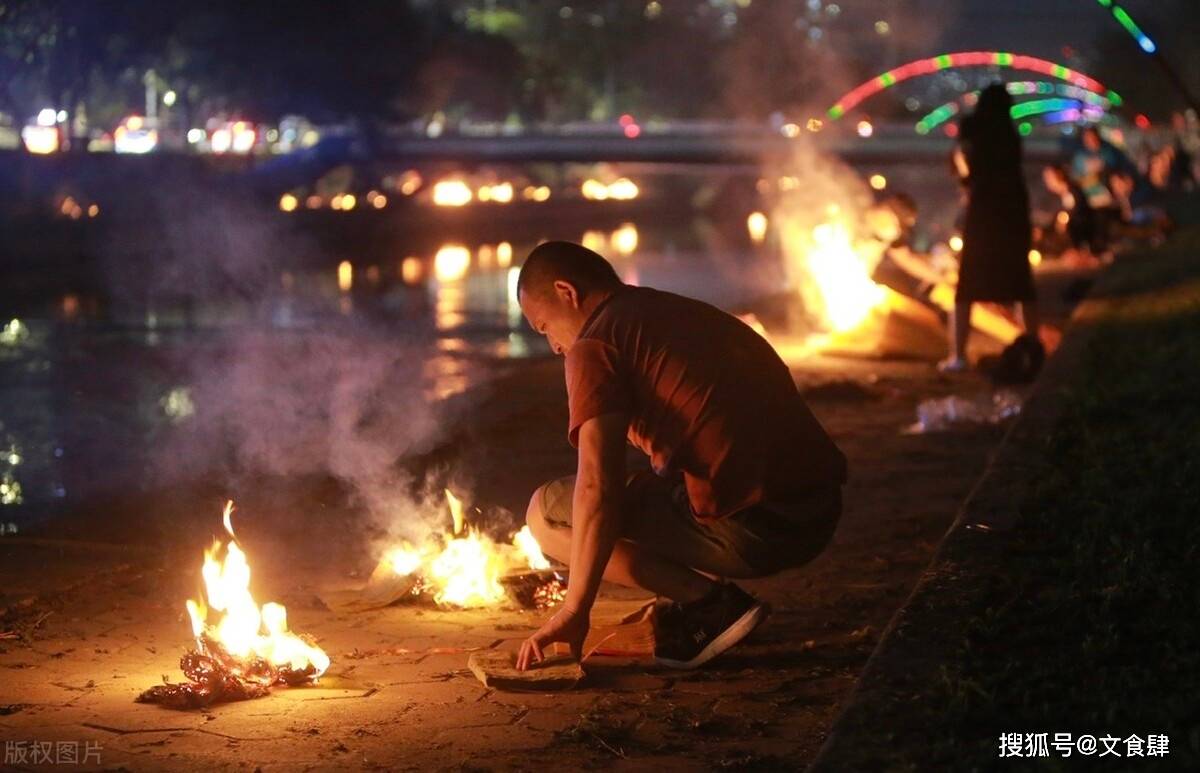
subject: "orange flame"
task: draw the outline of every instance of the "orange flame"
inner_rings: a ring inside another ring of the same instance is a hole
[[[419,575],[423,587],[432,590],[436,604],[468,608],[494,606],[505,602],[507,594],[499,579],[505,574],[522,569],[545,570],[551,567],[527,525],[515,534],[511,545],[500,544],[465,522],[462,502],[447,488],[444,492],[453,523],[453,531],[439,537],[432,537],[418,547],[406,542],[387,551],[383,559],[398,576]]]
[[[218,539],[205,553],[202,575],[205,585],[205,600],[187,600],[186,605],[194,635],[198,638],[205,635],[220,643],[230,655],[240,658],[260,657],[275,666],[303,670],[311,665],[317,677],[329,667],[330,659],[322,649],[305,641],[288,630],[285,606],[270,601],[260,608],[249,591],[250,569],[246,555],[236,542],[231,521],[233,502],[228,501],[223,514],[223,523],[232,540],[225,547],[225,559],[218,559],[223,544]],[[220,615],[210,622],[210,610]]]

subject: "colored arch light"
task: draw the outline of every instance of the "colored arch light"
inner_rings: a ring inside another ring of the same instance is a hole
[[[1157,51],[1157,46],[1140,28],[1128,13],[1121,6],[1116,4],[1111,0],[1098,0],[1099,4],[1110,11],[1116,21],[1136,40],[1144,52],[1153,54]]]
[[[1085,106],[1089,112],[1102,112],[1117,105],[1108,95],[1099,94],[1068,83],[1055,83],[1044,81],[1012,81],[1005,84],[1009,94],[1015,96],[1038,95],[1057,95],[1064,98],[1063,102],[1072,101],[1080,104],[1071,106]],[[963,105],[977,100],[979,92],[975,91],[963,95],[959,100],[948,102],[931,111],[916,123],[915,130],[918,134],[926,134],[961,112]],[[1027,114],[1034,114],[1062,108],[1047,107],[1043,110],[1035,110],[1031,113],[1023,112],[1034,109],[1021,106],[1031,104],[1044,104],[1048,100],[1033,100],[1013,107],[1013,118],[1020,118]],[[1114,92],[1109,92],[1111,96],[1116,96]]]
[[[830,119],[837,120],[866,99],[906,80],[931,74],[950,68],[998,67],[1033,72],[1057,79],[1108,97],[1115,104],[1119,104],[1120,98],[1108,90],[1098,81],[1084,74],[1048,60],[1030,56],[1005,52],[981,51],[970,51],[942,54],[931,58],[915,60],[883,73],[855,87],[841,97],[826,113]]]

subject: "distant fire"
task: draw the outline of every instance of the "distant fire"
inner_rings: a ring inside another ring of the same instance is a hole
[[[830,220],[813,227],[811,234],[811,244],[807,251],[805,264],[813,283],[811,296],[820,300],[814,306],[833,332],[843,332],[853,329],[865,321],[873,309],[885,300],[885,292],[871,278],[871,267],[856,248],[848,224],[834,215]]]
[[[176,708],[190,708],[224,700],[239,700],[264,695],[269,687],[282,683],[294,685],[315,681],[330,665],[330,658],[321,648],[289,631],[285,606],[270,601],[260,608],[249,591],[250,571],[247,557],[238,544],[231,523],[233,504],[231,500],[224,508],[223,523],[231,541],[223,545],[218,539],[205,553],[202,574],[205,585],[204,599],[187,601],[186,606],[196,644],[196,651],[184,655],[180,666],[192,683],[160,685],[143,693],[138,700],[142,702],[157,702]]]
[[[451,532],[431,535],[419,545],[404,542],[386,552],[383,560],[398,576],[413,577],[412,595],[429,595],[437,605],[467,608],[499,606],[509,600],[511,579],[514,574],[527,573],[539,580],[539,588],[533,593],[540,607],[560,601],[565,588],[549,571],[551,565],[527,526],[516,533],[511,544],[499,543],[466,522],[462,502],[447,489],[445,495],[452,525]],[[548,579],[541,581],[547,573]]]

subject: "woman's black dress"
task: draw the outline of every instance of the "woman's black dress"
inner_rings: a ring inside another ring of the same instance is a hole
[[[1028,193],[1021,171],[1021,142],[1015,131],[1000,132],[981,126],[970,115],[961,124],[960,139],[970,173],[966,181],[968,196],[963,236],[963,245],[956,298],[960,302],[988,301],[997,302],[1031,301],[1036,298],[1028,255],[1031,247],[1032,231]]]

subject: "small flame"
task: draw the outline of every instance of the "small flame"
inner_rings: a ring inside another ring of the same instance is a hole
[[[232,500],[228,500],[225,506],[222,519],[225,530],[230,536],[236,539],[231,522],[231,516],[234,509],[234,505]]]
[[[194,637],[207,636],[220,643],[229,654],[238,658],[260,657],[275,666],[302,670],[311,666],[318,677],[329,667],[330,660],[324,651],[288,631],[285,607],[270,601],[260,609],[249,590],[250,569],[246,555],[234,540],[224,546],[215,539],[212,547],[206,550],[202,570],[206,600],[187,600],[186,605]],[[223,521],[226,531],[233,537],[231,518],[234,504],[230,500],[225,506]],[[222,614],[216,621],[209,622],[209,610]],[[225,551],[224,560],[219,558],[223,546]]]
[[[435,601],[439,604],[450,604],[463,607],[488,606],[503,602],[507,596],[499,580],[506,568],[504,561],[492,542],[476,531],[472,531],[465,536],[456,538],[448,542],[444,550],[428,564],[428,577],[436,585]]]
[[[539,544],[527,525],[521,528],[514,536],[513,543],[525,559],[531,569],[539,571],[549,569],[551,565],[542,552]]]
[[[404,542],[386,552],[383,560],[399,576],[417,575],[413,593],[431,591],[437,604],[467,608],[493,606],[503,603],[508,596],[500,580],[505,574],[526,569],[540,571],[551,567],[527,525],[514,535],[512,545],[500,544],[465,523],[462,502],[447,489],[445,495],[454,523],[452,532],[439,537],[433,536],[420,547]]]
[[[809,281],[805,283],[806,299],[829,327],[835,332],[848,331],[862,324],[868,317],[873,309],[885,300],[885,292],[870,278],[870,268],[856,250],[849,227],[839,216],[839,210],[831,207],[828,213],[830,219],[815,226],[805,240],[807,244],[802,256],[804,274]]]
[[[445,494],[454,524],[453,531],[454,536],[462,533],[464,525],[464,519],[461,500],[454,496],[450,489],[445,489]]]
[[[422,553],[405,541],[400,547],[389,550],[385,556],[385,560],[398,576],[407,576],[417,571],[423,562]]]

